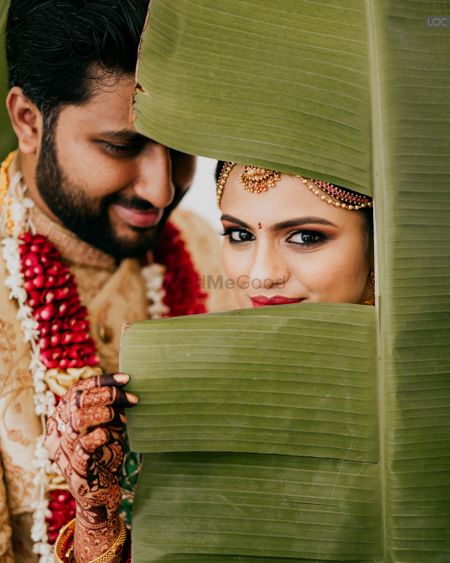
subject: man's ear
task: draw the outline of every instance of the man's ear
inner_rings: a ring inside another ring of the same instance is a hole
[[[14,86],[9,92],[6,100],[6,104],[12,126],[18,139],[19,150],[25,154],[38,154],[41,142],[43,125],[42,114],[23,92],[20,87]]]

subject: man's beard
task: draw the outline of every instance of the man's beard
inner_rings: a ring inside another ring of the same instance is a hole
[[[162,217],[156,226],[148,229],[135,229],[138,235],[133,241],[116,235],[108,214],[111,205],[117,203],[125,207],[143,210],[154,208],[151,204],[140,198],[126,198],[119,193],[112,194],[99,202],[90,200],[82,186],[77,186],[65,175],[59,162],[53,134],[55,123],[49,124],[43,138],[36,173],[36,181],[39,192],[45,203],[53,213],[64,225],[81,239],[93,246],[113,256],[118,260],[129,257],[142,257],[148,251],[153,249],[171,212],[181,199],[182,195],[178,189],[173,202],[165,209]]]

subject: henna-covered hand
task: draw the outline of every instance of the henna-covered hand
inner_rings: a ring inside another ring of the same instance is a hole
[[[118,515],[121,499],[119,481],[124,455],[124,435],[126,419],[123,413],[124,407],[130,407],[137,403],[137,397],[123,391],[121,387],[128,382],[129,377],[124,374],[96,376],[78,383],[71,387],[61,400],[53,414],[48,420],[46,445],[49,451],[50,457],[58,465],[77,504],[77,521],[75,539],[75,553],[77,561],[90,561],[108,550],[118,535],[120,526]]]

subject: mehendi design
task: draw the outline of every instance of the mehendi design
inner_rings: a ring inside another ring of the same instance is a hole
[[[109,387],[101,388],[90,391],[80,392],[77,396],[77,404],[80,408],[84,408],[95,407],[101,405],[109,405],[114,403],[117,398],[117,393],[115,388]]]
[[[118,516],[121,499],[121,491],[119,483],[125,448],[123,406],[130,405],[120,387],[111,376],[97,376],[74,385],[64,396],[49,419],[47,426],[47,446],[51,456],[59,467],[77,503],[77,524],[75,540],[75,548],[76,560],[83,562],[92,560],[108,550],[116,538],[120,528]]]
[[[72,413],[71,421],[71,425],[75,432],[80,432],[87,431],[89,428],[103,424],[107,424],[113,421],[116,415],[112,407],[99,405],[99,406],[76,411]]]

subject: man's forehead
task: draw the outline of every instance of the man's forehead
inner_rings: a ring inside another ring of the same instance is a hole
[[[119,114],[125,113],[127,115],[131,112],[134,104],[134,97],[136,93],[136,81],[134,75],[115,73],[106,74],[102,73],[90,77],[89,82],[89,97],[84,106],[88,109],[92,111],[104,113]]]
[[[135,81],[125,75],[122,79],[118,78],[113,82],[109,80],[107,84],[99,84],[91,93],[87,101],[81,104],[69,104],[62,109],[61,117],[68,119],[79,127],[112,133],[125,139],[136,134],[134,126],[134,114],[133,109],[134,105]]]

